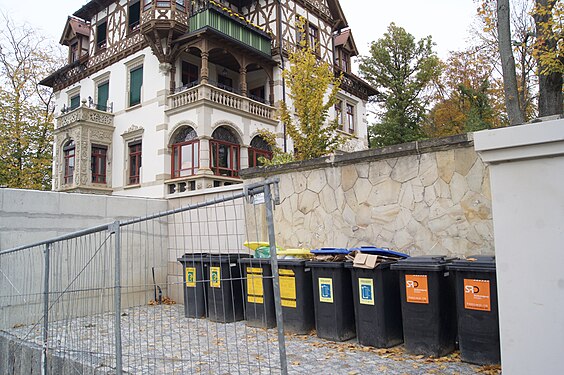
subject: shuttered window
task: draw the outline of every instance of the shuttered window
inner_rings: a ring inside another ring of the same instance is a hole
[[[141,103],[141,90],[143,82],[143,65],[138,67],[130,71],[130,81],[129,102],[129,106],[133,106]]]

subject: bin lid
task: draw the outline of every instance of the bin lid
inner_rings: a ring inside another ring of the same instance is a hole
[[[206,262],[213,263],[230,263],[235,262],[242,259],[249,258],[250,258],[250,254],[242,253],[235,253],[231,254],[211,254],[206,258]]]
[[[476,256],[470,256],[465,259],[459,259],[455,260],[446,267],[450,270],[459,271],[477,271],[494,272],[496,271],[495,256],[490,256],[478,255]]]
[[[306,266],[308,266],[314,268],[342,268],[345,266],[345,262],[331,262],[313,261],[310,261],[306,262]]]
[[[207,253],[186,253],[181,257],[176,260],[180,262],[183,263],[206,260],[205,259],[211,254]]]
[[[381,270],[390,268],[391,265],[396,263],[396,261],[391,261],[385,260],[387,261],[380,262],[372,269],[366,268],[354,267],[354,263],[352,262],[344,262],[345,269],[346,268],[362,271],[370,271]]]
[[[294,267],[300,267],[305,266],[306,262],[306,260],[302,259],[278,259],[278,264],[279,266]]]
[[[399,260],[396,264],[391,265],[391,269],[396,270],[403,270],[407,271],[412,270],[435,271],[440,271],[444,270],[447,265],[457,258],[438,255],[432,255],[428,256],[420,256],[410,257],[405,259]]]
[[[364,253],[384,256],[388,256],[405,258],[409,258],[409,255],[391,250],[387,248],[381,248],[370,246],[360,246],[362,247],[358,247],[349,249],[351,252],[356,250],[361,252]]]
[[[266,265],[270,266],[271,262],[271,258],[258,258],[250,257],[248,258],[241,258],[240,257],[239,262],[245,264],[253,264],[258,266],[262,266]]]
[[[311,254],[324,255],[347,254],[349,254],[350,252],[351,251],[345,248],[340,248],[324,247],[322,248],[311,250]]]

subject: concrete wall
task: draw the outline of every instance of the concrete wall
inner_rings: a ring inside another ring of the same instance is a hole
[[[564,119],[476,133],[476,148],[486,162],[490,164],[493,199],[500,324],[502,364],[504,374],[512,375],[539,374],[564,374],[564,359],[562,355],[564,346],[564,253],[563,249],[564,237]]]
[[[167,200],[110,196],[104,196],[24,190],[10,189],[0,189],[0,246],[1,250],[41,241],[74,231],[119,220],[137,217],[161,211],[167,211]]]
[[[206,208],[201,208],[174,215],[169,222],[168,226],[169,238],[168,265],[168,277],[167,281],[169,296],[181,304],[183,300],[183,268],[177,259],[186,253],[208,253],[219,254],[249,252],[242,244],[249,238],[248,233],[256,233],[255,228],[249,228],[254,221],[248,221],[247,218],[251,219],[256,216],[255,209],[252,205],[246,204],[242,197],[223,203],[215,204]],[[231,197],[243,191],[243,185],[234,185],[226,187],[190,192],[181,197],[169,200],[169,209],[174,209],[204,202],[208,202],[219,197]],[[249,240],[256,241],[257,237]]]
[[[369,245],[388,247],[415,255],[428,254],[442,254],[460,256],[476,254],[490,254],[494,252],[489,171],[474,150],[471,137],[465,135],[406,144],[274,167],[249,169],[243,172],[243,177],[251,181],[268,176],[279,176],[281,205],[276,207],[275,214],[276,237],[278,246],[316,248],[321,246],[346,247]]]
[[[0,250],[34,243],[72,232],[118,220],[144,216],[167,209],[167,201],[160,200],[6,189],[0,189]],[[70,240],[54,243],[50,253],[50,290],[52,297],[49,320],[56,320],[62,317],[90,315],[113,310],[114,262],[114,238],[108,231],[101,232]],[[151,268],[155,266],[155,277],[157,284],[162,285],[166,296],[168,230],[167,221],[154,220],[141,224],[122,227],[122,303],[124,307],[144,305],[153,297],[153,288],[145,286],[153,284]],[[4,291],[0,303],[0,328],[10,327],[16,324],[27,325],[38,321],[42,315],[42,296],[44,280],[44,247],[40,246],[0,256],[0,289]],[[58,299],[58,293],[63,293],[65,297]],[[66,293],[67,291],[82,290],[81,292]]]

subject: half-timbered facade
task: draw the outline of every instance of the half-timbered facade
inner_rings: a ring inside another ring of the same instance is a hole
[[[343,72],[344,79],[338,102],[331,116],[338,118],[348,138],[344,151],[358,150],[367,147],[366,102],[375,91],[350,71],[350,58],[358,53],[338,0],[230,0],[95,0],[88,3],[68,18],[61,41],[69,50],[69,64],[43,80],[43,84],[54,87],[58,104],[54,146],[53,189],[60,191],[76,191],[156,197],[172,197],[191,191],[239,183],[239,169],[259,164],[258,157],[272,155],[269,146],[259,135],[262,128],[276,134],[280,146],[290,150],[292,145],[277,117],[276,103],[285,99],[291,107],[281,76],[282,68],[288,65],[287,53],[305,38],[308,44],[315,45],[318,57],[334,65],[336,74]]]

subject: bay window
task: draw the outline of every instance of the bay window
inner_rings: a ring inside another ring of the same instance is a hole
[[[199,141],[197,138],[197,133],[190,127],[184,127],[177,131],[173,138],[172,153],[172,178],[176,178],[195,175],[198,171],[199,167]]]

